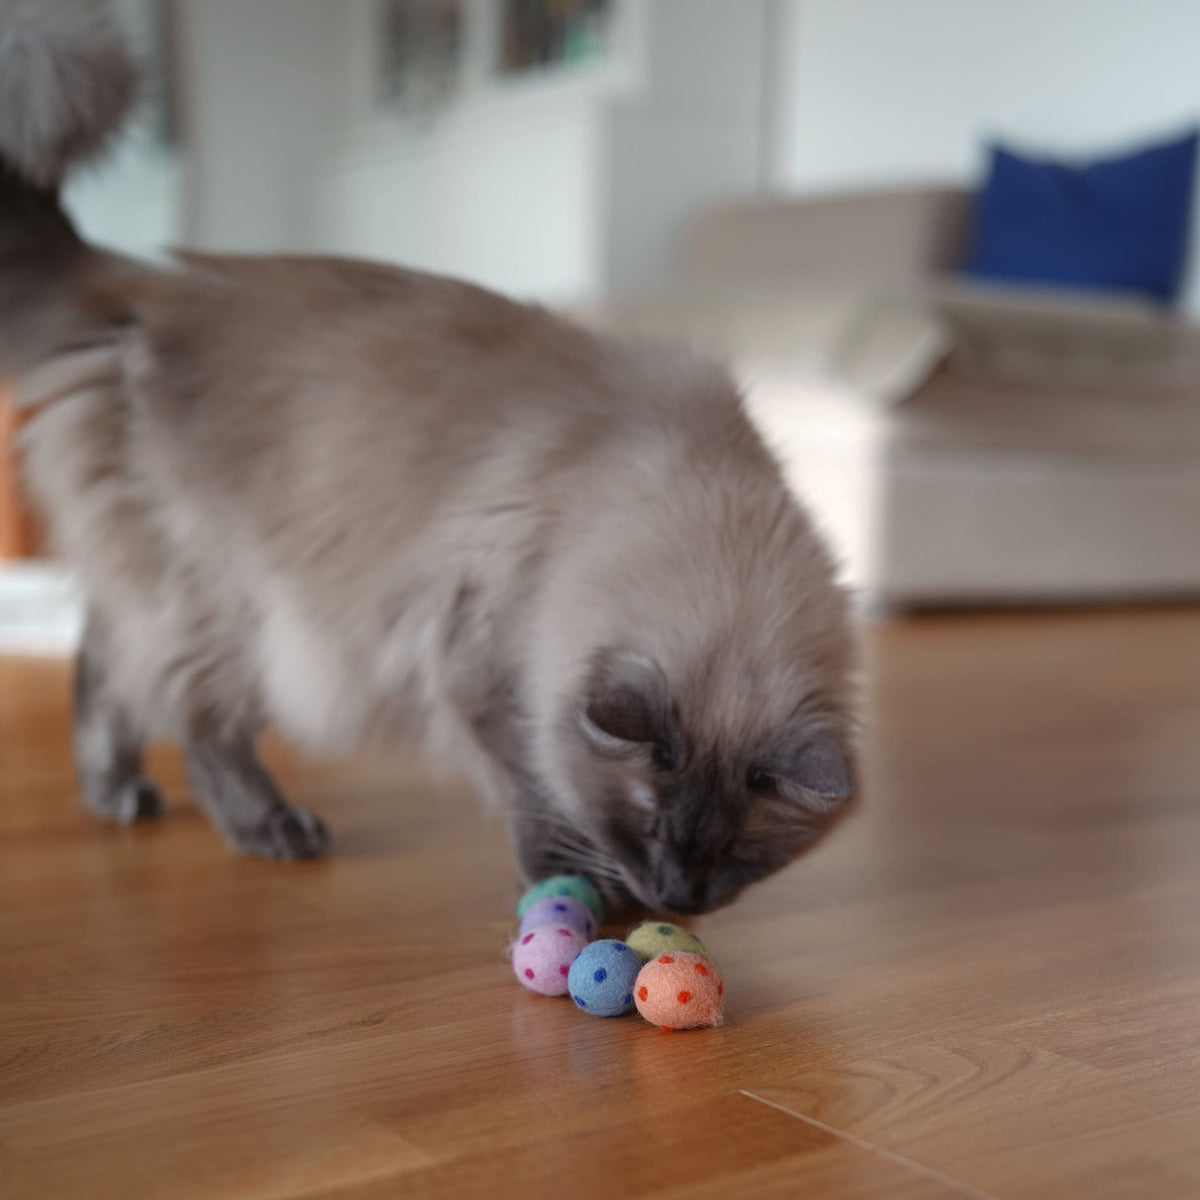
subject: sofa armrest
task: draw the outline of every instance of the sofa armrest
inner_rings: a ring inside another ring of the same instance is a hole
[[[790,198],[761,199],[736,203],[703,213],[686,228],[681,247],[681,276],[687,287],[752,289],[839,284],[895,285],[955,271],[964,260],[972,213],[973,193],[956,188],[909,188]]]

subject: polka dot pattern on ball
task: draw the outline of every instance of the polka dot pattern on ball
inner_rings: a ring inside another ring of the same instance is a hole
[[[599,892],[589,880],[579,875],[557,875],[538,882],[527,890],[517,903],[517,916],[523,917],[526,911],[535,901],[548,897],[572,897],[584,903],[591,911],[597,922],[602,921],[604,916],[604,904]]]
[[[708,955],[708,951],[695,935],[675,924],[661,921],[646,921],[634,928],[625,939],[627,943],[645,963],[662,952],[679,951]]]
[[[537,925],[549,923],[563,924],[584,934],[588,940],[594,939],[598,932],[598,924],[595,916],[585,902],[573,896],[546,896],[532,902],[520,917],[519,931],[522,935]]]
[[[638,973],[642,965],[640,959],[623,943],[614,939],[602,939],[586,947],[572,963],[568,979],[570,995],[580,1009],[593,1015],[605,1017],[619,1016],[632,1011],[634,1004],[633,990]]]
[[[683,1029],[720,1025],[724,1021],[723,984],[719,969],[711,959],[695,953],[679,951],[671,954],[661,954],[643,965],[637,978],[635,992],[637,1009],[645,1019],[665,1029]]]
[[[518,980],[529,990],[545,995],[565,995],[568,990],[568,977],[572,961],[589,943],[582,933],[565,925],[546,923],[535,927],[519,937],[511,949],[513,970]]]

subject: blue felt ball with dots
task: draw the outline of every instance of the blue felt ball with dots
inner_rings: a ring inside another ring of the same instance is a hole
[[[620,1016],[633,1010],[635,981],[642,966],[641,959],[620,940],[603,939],[586,946],[572,962],[568,976],[568,991],[576,1005],[585,1012],[604,1017]]]

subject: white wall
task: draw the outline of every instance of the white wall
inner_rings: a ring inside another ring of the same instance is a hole
[[[224,251],[336,253],[390,261],[465,277],[522,296],[560,300],[593,293],[599,278],[600,143],[597,110],[586,89],[481,89],[480,21],[470,28],[469,94],[451,110],[425,118],[400,120],[379,110],[373,96],[378,47],[375,0],[180,0],[186,134],[184,238],[189,245]],[[476,15],[492,17],[491,0],[467,0]]]
[[[984,161],[983,142],[994,135],[1053,153],[1087,156],[1119,150],[1126,144],[1171,134],[1200,119],[1200,0],[784,0],[774,85],[776,107],[770,155],[771,185],[783,191],[811,191],[917,181],[969,181],[977,178]],[[1200,310],[1200,235],[1195,242],[1188,308]]]
[[[342,111],[344,26],[337,5],[324,0],[181,0],[180,9],[183,90],[186,126],[185,228],[190,246],[225,251],[302,251],[313,249],[319,196],[316,183]]]
[[[770,0],[622,0],[611,61],[581,74],[566,71],[513,81],[494,72],[496,0],[467,0],[466,92],[449,107],[417,118],[382,111],[372,92],[379,38],[373,0],[179,0],[186,155],[182,164],[183,208],[168,230],[161,207],[145,213],[155,163],[139,161],[117,175],[129,186],[79,198],[94,224],[120,225],[126,244],[139,233],[146,247],[166,239],[212,250],[326,252],[386,260],[463,277],[521,297],[566,303],[654,288],[669,270],[680,227],[697,208],[758,189],[764,176],[763,77]]]
[[[101,166],[71,178],[63,196],[64,205],[87,240],[125,254],[148,259],[161,259],[170,246],[182,244],[183,230],[180,188],[180,164],[177,156],[145,137],[141,129],[133,129]]]
[[[336,160],[324,179],[319,243],[323,249],[342,254],[386,260],[454,275],[525,298],[570,300],[593,293],[599,273],[599,115],[576,96],[558,104],[534,104],[498,99],[471,104],[438,119],[432,127],[383,130]]]
[[[668,269],[682,220],[704,205],[756,190],[763,176],[762,81],[768,0],[627,0],[619,10],[615,50],[610,65],[579,79],[562,73],[515,82],[497,81],[478,47],[468,47],[468,92],[450,109],[424,121],[387,119],[360,93],[354,101],[346,150],[338,155],[325,184],[319,240],[324,248],[458,275],[522,297],[566,303],[654,288]],[[348,8],[355,26],[349,76],[360,84],[369,74],[370,30],[363,0]],[[478,13],[490,0],[469,1]]]
[[[423,116],[399,116],[380,107],[372,92],[377,41],[372,0],[345,0],[342,10],[348,37],[339,76],[349,104],[334,149],[319,181],[320,203],[315,245],[332,252],[384,260],[461,277],[524,298],[566,302],[595,295],[602,276],[604,145],[601,126],[603,108],[629,80],[624,72],[602,68],[579,77],[547,76],[513,82],[496,78],[494,67],[498,9],[493,0],[465,0],[463,92],[448,105]]]
[[[64,204],[84,236],[89,240],[129,255],[150,258],[162,258],[166,247],[180,243],[183,231],[179,155],[162,143],[154,127],[156,114],[144,102],[135,112],[110,153],[78,174],[71,176],[64,193]],[[117,0],[116,10],[136,55],[151,62],[155,51],[153,15],[146,0]]]
[[[1057,152],[1092,154],[1147,136],[1157,136],[1200,118],[1200,0],[791,0],[783,36],[791,49],[773,150],[773,183],[798,189],[898,181],[971,178],[981,162],[980,141],[994,133]]]
[[[642,12],[642,86],[615,104],[606,123],[608,150],[605,176],[607,221],[603,289],[606,293],[637,293],[655,289],[670,275],[682,224],[700,208],[758,191],[764,179],[764,77],[768,29],[769,0],[636,0]]]

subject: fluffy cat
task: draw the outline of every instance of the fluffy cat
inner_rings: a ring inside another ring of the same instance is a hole
[[[433,764],[466,771],[506,808],[520,872],[527,880],[562,869],[588,872],[613,900],[684,913],[712,910],[795,857],[844,809],[851,794],[850,629],[830,558],[750,423],[726,371],[680,351],[602,338],[549,314],[461,283],[390,267],[322,258],[181,256],[177,269],[158,271],[83,244],[60,209],[56,192],[66,168],[104,143],[133,96],[133,73],[96,4],[0,0],[0,74],[9,97],[0,112],[0,362],[31,414],[22,439],[27,480],[58,547],[84,583],[89,615],[77,670],[75,751],[85,802],[97,814],[124,821],[158,814],[163,801],[140,765],[143,742],[162,735],[182,744],[193,795],[235,849],[278,859],[323,853],[328,837],[318,817],[289,806],[255,757],[254,736],[269,723],[308,746],[346,748],[371,740],[417,747]],[[37,62],[69,63],[69,70],[36,70],[12,54],[3,24],[29,32]]]

